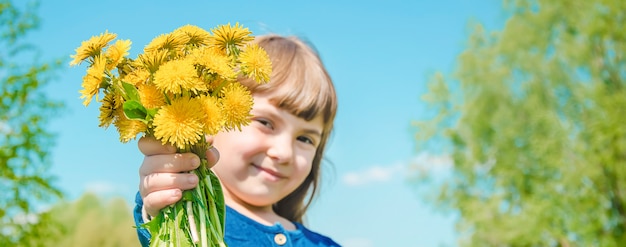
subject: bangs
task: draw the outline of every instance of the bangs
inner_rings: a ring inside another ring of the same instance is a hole
[[[303,49],[304,46],[298,44],[299,40],[292,39],[275,36],[267,36],[257,41],[259,45],[265,49],[272,61],[272,72],[270,83],[260,84],[246,78],[241,82],[248,87],[252,93],[267,94],[270,98],[272,103],[298,117],[309,121],[321,114],[325,126],[333,121],[337,106],[336,94],[330,77],[323,67],[319,58],[315,52],[309,49]]]

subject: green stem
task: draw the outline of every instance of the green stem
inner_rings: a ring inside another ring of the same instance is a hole
[[[201,243],[202,247],[208,247],[207,233],[206,230],[207,227],[206,220],[204,220],[206,216],[204,210],[202,209],[203,210],[199,210],[200,218],[204,219],[200,222],[201,228],[200,227],[201,234],[201,239],[202,239]]]
[[[223,234],[220,234],[222,228],[217,210],[217,206],[215,202],[215,193],[213,189],[214,189],[210,180],[213,178],[209,177],[205,179],[205,183],[208,184],[209,190],[211,194],[209,198],[208,197],[210,206],[209,207],[211,222],[215,229],[220,229],[220,231],[213,231],[216,233],[216,237],[221,240],[219,241],[220,243],[222,238],[223,240]],[[214,230],[213,227],[212,230]]]
[[[180,246],[179,239],[180,239],[179,234],[179,229],[181,228],[180,224],[180,220],[178,216],[177,218],[177,213],[181,202],[177,202],[179,203],[174,204],[173,210],[170,212],[172,221],[173,223],[172,227],[170,229],[170,235],[173,239],[173,241],[171,241],[171,245],[174,246]]]
[[[193,208],[192,201],[187,201],[186,204],[187,216],[188,214],[189,229],[193,243],[197,243],[199,240],[197,230],[197,226],[195,220]]]
[[[206,247],[208,244],[208,242],[206,234],[206,227],[207,217],[205,213],[205,209],[207,204],[205,200],[202,199],[205,198],[204,193],[205,188],[199,183],[197,187],[196,185],[195,191],[197,194],[200,201],[200,202],[195,203],[197,204],[197,211],[199,215],[200,229],[200,239],[201,239],[200,243],[202,247]],[[204,176],[202,170],[197,169],[193,172],[200,178]]]

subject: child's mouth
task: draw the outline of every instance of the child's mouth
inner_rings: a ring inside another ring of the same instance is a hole
[[[253,166],[257,169],[262,173],[265,174],[268,179],[272,181],[277,181],[286,177],[278,172],[270,169],[264,168],[260,166],[252,164],[254,165],[251,166]]]

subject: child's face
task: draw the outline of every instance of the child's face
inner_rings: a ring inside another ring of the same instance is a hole
[[[225,189],[225,197],[232,202],[249,206],[260,207],[271,206],[295,190],[305,179],[311,170],[313,159],[320,141],[323,128],[323,119],[319,116],[310,121],[299,118],[282,109],[278,108],[268,101],[270,97],[263,95],[254,95],[254,105],[251,112],[252,118],[250,125],[243,127],[241,132],[237,131],[224,132],[216,135],[213,144],[220,151],[220,160],[213,169],[219,177]]]

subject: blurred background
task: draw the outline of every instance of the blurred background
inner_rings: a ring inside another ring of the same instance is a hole
[[[620,0],[562,1],[523,0],[365,1],[270,2],[248,1],[228,2],[190,1],[22,1],[0,0],[0,215],[0,246],[138,246],[131,213],[138,184],[138,169],[143,159],[134,140],[122,145],[114,128],[98,128],[98,103],[84,108],[78,94],[86,66],[69,67],[70,55],[84,41],[107,30],[132,41],[131,58],[155,37],[189,23],[208,30],[218,25],[238,22],[257,35],[272,33],[298,36],[314,44],[335,83],[340,103],[334,133],[330,141],[321,193],[308,215],[306,225],[348,247],[401,246],[623,246],[626,241],[626,32],[626,2]]]

